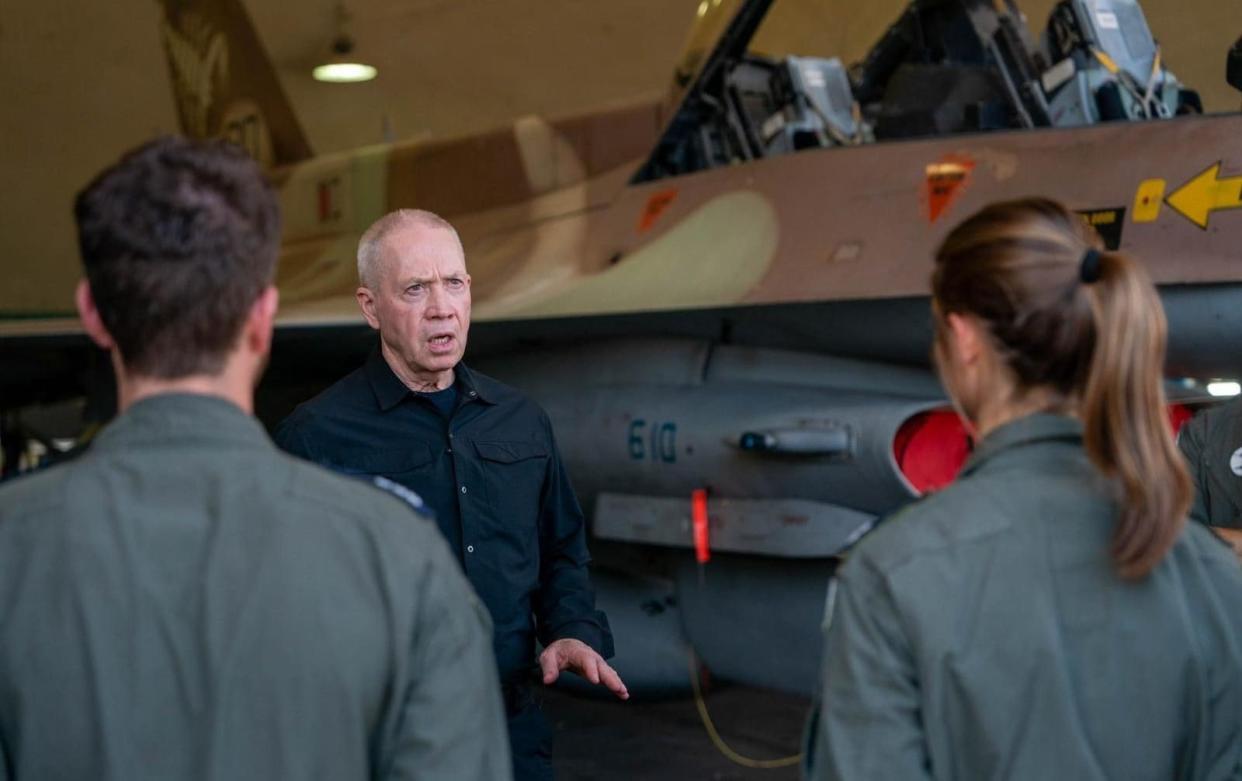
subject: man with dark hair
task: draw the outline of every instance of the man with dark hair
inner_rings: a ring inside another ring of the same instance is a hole
[[[607,618],[595,608],[583,516],[558,453],[547,414],[519,392],[462,364],[470,320],[470,280],[461,243],[453,226],[432,212],[398,210],[378,220],[360,237],[358,302],[369,325],[379,333],[379,347],[365,365],[301,406],[277,428],[275,440],[288,451],[346,473],[384,476],[420,494],[434,511],[440,529],[493,618],[495,652],[501,676],[516,778],[526,781],[551,778],[551,736],[529,682],[536,663],[545,685],[569,669],[627,699],[628,693],[619,675],[605,662],[613,646]],[[536,661],[535,639],[545,646]]]
[[[80,193],[75,209],[86,276],[75,297],[84,329],[112,358],[121,413],[78,460],[8,484],[0,492],[0,778],[355,779],[367,778],[508,779],[508,750],[487,617],[432,524],[399,498],[359,481],[338,476],[280,453],[251,415],[253,389],[266,363],[278,299],[272,281],[281,225],[275,197],[256,165],[233,146],[163,137],[129,154]]]

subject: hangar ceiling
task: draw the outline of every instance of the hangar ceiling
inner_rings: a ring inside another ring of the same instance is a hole
[[[316,152],[329,152],[393,138],[444,136],[488,128],[525,114],[563,115],[661,92],[699,0],[348,0],[352,32],[361,53],[381,70],[377,81],[358,85],[319,84],[308,73],[333,36],[335,0],[307,0],[294,6],[272,0],[243,0]],[[70,211],[73,193],[123,150],[156,133],[176,131],[171,93],[158,34],[159,6],[154,0],[116,0],[108,3],[0,1],[0,174],[7,186],[0,190],[0,313],[67,311],[77,268]],[[1186,82],[1202,91],[1210,110],[1237,110],[1240,97],[1223,83],[1224,52],[1242,30],[1238,0],[1148,0],[1143,5],[1171,68]],[[905,5],[898,0],[782,0],[764,33],[774,49],[839,56],[848,63],[862,56]],[[1041,29],[1052,0],[1022,2],[1034,29]]]

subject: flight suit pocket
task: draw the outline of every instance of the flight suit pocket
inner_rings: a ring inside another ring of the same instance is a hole
[[[334,470],[345,474],[395,476],[421,468],[432,461],[431,449],[425,443],[410,443],[399,447],[342,449],[333,453],[327,458],[328,464]]]
[[[540,500],[547,467],[548,449],[540,443],[529,441],[476,441],[474,445],[485,481],[486,523],[482,531],[498,551],[505,567],[513,572],[525,572],[536,578],[539,556],[539,522]]]

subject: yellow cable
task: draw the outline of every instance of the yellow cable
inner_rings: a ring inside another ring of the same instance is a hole
[[[1116,76],[1119,74],[1120,68],[1112,58],[1104,51],[1092,48],[1091,51],[1094,56],[1112,75]]]
[[[697,709],[711,742],[727,759],[741,766],[754,769],[776,769],[793,766],[801,761],[803,754],[768,760],[758,760],[746,757],[738,753],[726,744],[716,728],[708,712],[702,693],[699,679],[697,659],[692,649],[689,653],[690,676]]]

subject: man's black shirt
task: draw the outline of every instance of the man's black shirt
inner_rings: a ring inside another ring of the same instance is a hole
[[[503,682],[521,682],[534,664],[534,637],[546,644],[566,636],[582,640],[604,656],[612,656],[612,639],[605,615],[595,609],[587,568],[589,562],[583,516],[558,453],[549,420],[543,410],[515,390],[460,364],[455,368],[457,403],[447,418],[427,394],[413,393],[399,380],[377,350],[366,364],[301,406],[276,428],[275,441],[289,452],[347,474],[386,477],[417,492],[435,513],[436,521],[493,619],[495,651]]]

